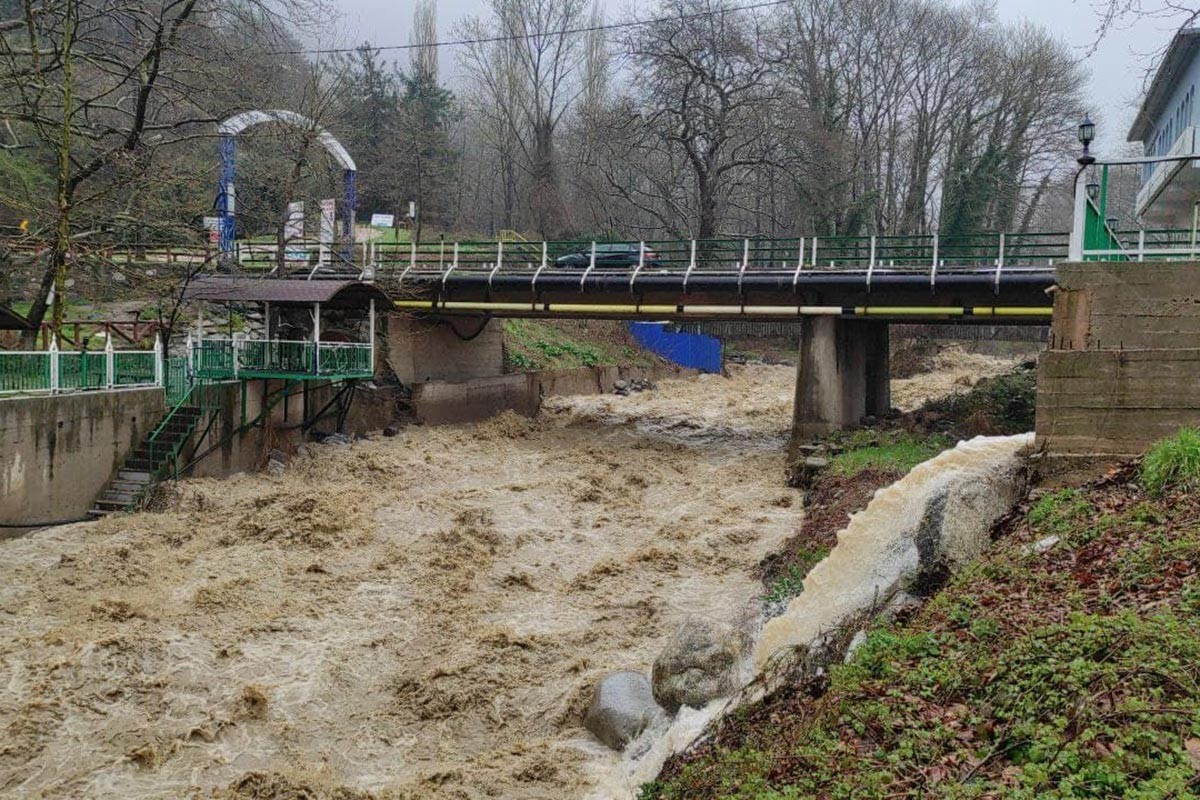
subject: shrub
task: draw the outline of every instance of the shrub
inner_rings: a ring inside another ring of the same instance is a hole
[[[1173,436],[1161,440],[1154,444],[1144,457],[1140,472],[1141,482],[1144,488],[1153,495],[1160,495],[1171,489],[1200,489],[1200,429],[1186,426]]]

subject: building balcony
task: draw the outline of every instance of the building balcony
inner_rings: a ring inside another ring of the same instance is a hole
[[[1187,173],[1179,180],[1175,180],[1188,164],[1195,166],[1196,162],[1179,161],[1169,161],[1149,164],[1150,171],[1136,197],[1134,213],[1148,223],[1178,226],[1190,221],[1193,202],[1200,197],[1195,192],[1200,187],[1200,182],[1194,174]],[[1182,156],[1197,153],[1197,126],[1188,126],[1179,134],[1166,156]]]

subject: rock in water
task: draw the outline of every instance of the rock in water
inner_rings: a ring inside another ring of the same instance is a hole
[[[636,672],[617,672],[606,676],[596,687],[585,718],[585,727],[607,745],[617,750],[621,750],[651,725],[663,712],[655,702],[649,681],[643,674]]]
[[[653,698],[662,706],[674,714],[683,705],[699,709],[714,699],[729,695],[736,689],[739,664],[749,645],[745,633],[728,626],[700,617],[689,617],[669,641],[654,663],[652,671]]]

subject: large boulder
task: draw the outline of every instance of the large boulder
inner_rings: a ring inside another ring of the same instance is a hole
[[[585,727],[604,743],[615,750],[622,750],[628,743],[636,738],[664,713],[655,702],[649,681],[641,672],[617,672],[608,675],[596,686],[585,717]]]
[[[730,695],[737,687],[740,664],[746,654],[749,642],[746,632],[702,617],[689,617],[667,643],[653,665],[651,681],[655,700],[673,714],[683,705],[699,709],[716,698]]]

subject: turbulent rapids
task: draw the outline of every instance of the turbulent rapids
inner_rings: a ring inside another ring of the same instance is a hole
[[[169,510],[56,529],[0,544],[0,660],[6,680],[0,685],[0,793],[7,797],[100,798],[281,797],[342,787],[383,797],[582,798],[619,760],[580,727],[587,696],[600,676],[615,669],[647,670],[665,638],[688,613],[727,619],[756,602],[755,565],[800,525],[799,497],[780,483],[794,372],[788,367],[746,367],[731,376],[670,381],[639,396],[558,399],[537,422],[506,415],[477,426],[405,430],[399,437],[311,448],[276,479],[260,475],[181,482]]]

